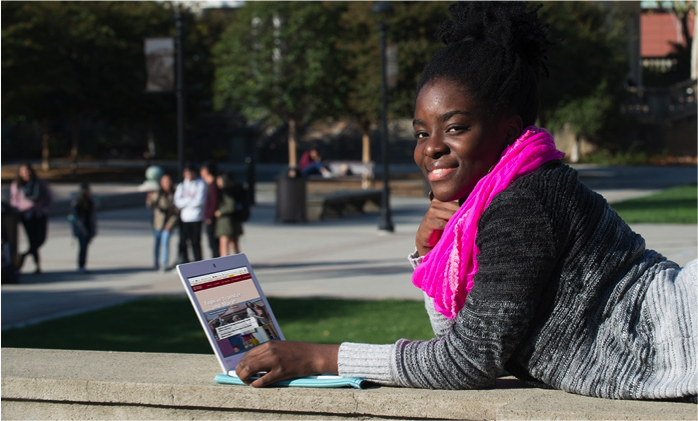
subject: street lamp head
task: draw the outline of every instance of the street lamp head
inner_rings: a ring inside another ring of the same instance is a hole
[[[390,2],[378,2],[371,7],[371,12],[376,14],[381,18],[385,18],[390,16],[394,12],[394,8]]]

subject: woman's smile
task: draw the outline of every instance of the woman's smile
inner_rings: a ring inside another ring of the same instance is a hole
[[[428,180],[431,182],[436,182],[444,180],[453,175],[455,168],[439,168],[432,170],[428,171]]]

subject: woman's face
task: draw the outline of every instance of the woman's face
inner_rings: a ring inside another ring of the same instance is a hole
[[[29,169],[26,165],[23,165],[19,167],[18,172],[20,178],[25,182],[29,181],[31,178],[31,173]]]
[[[482,108],[470,98],[469,94],[460,84],[444,80],[435,80],[422,88],[417,97],[413,125],[417,142],[414,153],[414,159],[430,183],[435,198],[441,201],[451,201],[467,198],[479,180],[487,174],[491,166],[497,162],[505,146],[505,142],[512,133],[511,117],[488,118]]]
[[[168,191],[170,191],[172,187],[172,179],[167,175],[163,175],[160,180],[160,184],[163,190]]]

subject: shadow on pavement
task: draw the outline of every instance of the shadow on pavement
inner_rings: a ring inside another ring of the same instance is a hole
[[[92,282],[97,281],[106,281],[114,279],[109,277],[101,278],[99,277],[114,275],[126,275],[143,272],[158,273],[150,267],[138,267],[134,268],[122,268],[90,269],[88,273],[84,274],[79,274],[77,270],[63,271],[46,271],[40,274],[24,273],[19,276],[19,284],[41,284],[73,281],[88,280]]]

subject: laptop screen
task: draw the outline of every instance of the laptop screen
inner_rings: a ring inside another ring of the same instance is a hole
[[[267,341],[279,339],[279,335],[276,331],[268,311],[246,266],[236,268],[188,278],[187,279],[202,310],[207,323],[224,358],[246,351]]]

